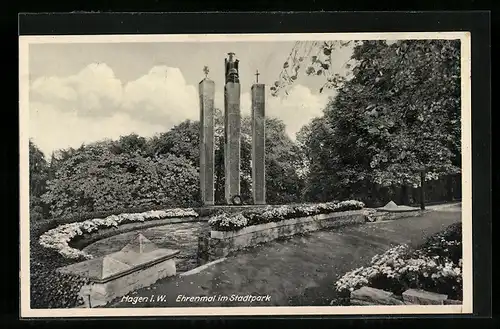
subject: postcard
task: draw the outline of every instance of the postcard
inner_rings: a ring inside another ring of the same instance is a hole
[[[335,315],[472,313],[472,218],[470,34],[466,32],[387,33],[114,35],[20,36],[20,197],[21,317],[59,317],[250,315]]]

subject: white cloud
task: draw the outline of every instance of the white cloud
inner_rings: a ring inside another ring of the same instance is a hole
[[[133,133],[143,136],[151,136],[157,133],[165,131],[164,125],[158,124],[151,124],[135,120],[123,113],[116,113],[109,117],[96,119],[91,117],[79,117],[76,112],[62,112],[58,109],[45,103],[33,102],[30,105],[30,114],[29,124],[30,136],[38,147],[44,152],[45,156],[49,157],[52,151],[62,148],[72,147],[75,148],[81,145],[109,138],[116,139],[121,136]]]
[[[321,116],[331,94],[313,94],[309,88],[301,85],[296,85],[289,91],[289,95],[283,98],[273,97],[268,93],[266,96],[267,100],[266,109],[266,115],[279,118],[285,123],[287,132],[292,139],[295,139],[295,135],[301,128],[303,126],[310,122],[313,118]]]
[[[105,64],[90,64],[75,75],[64,78],[54,77],[43,77],[35,80],[31,87],[31,98],[34,100],[44,102],[55,105],[62,111],[74,111],[78,116],[87,117],[104,117],[111,116],[118,111],[122,97],[122,90],[121,81],[116,78],[112,69]]]
[[[48,155],[54,150],[61,148],[72,147],[106,138],[114,139],[134,132],[143,136],[150,136],[156,133],[168,130],[186,119],[199,120],[199,102],[197,86],[187,84],[180,69],[157,65],[144,75],[125,84],[115,77],[113,70],[105,64],[91,64],[75,75],[67,77],[42,77],[32,83],[30,91],[30,137],[34,138],[36,144]],[[283,119],[287,127],[287,131],[293,139],[297,131],[312,118],[320,115],[328,100],[328,96],[314,94],[306,86],[296,85],[286,98],[275,98],[267,94],[266,99],[266,115]],[[250,91],[242,91],[241,100],[242,115],[250,115],[251,111]],[[216,90],[215,106],[223,110],[224,106],[222,90]]]
[[[168,129],[186,119],[197,120],[199,116],[199,101],[197,89],[193,86],[187,85],[180,69],[163,66],[155,66],[147,74],[134,81],[128,83],[124,88],[122,107],[131,117],[136,118],[142,121],[154,123],[160,123]]]
[[[269,91],[266,95],[266,116],[279,118],[285,123],[287,132],[293,140],[297,132],[306,124],[310,122],[310,120],[323,114],[323,110],[332,94],[313,94],[309,88],[302,85],[296,85],[289,91],[289,95],[285,97],[272,97]],[[251,95],[248,91],[241,94],[241,112],[242,116],[251,115]],[[215,106],[224,109],[223,92],[216,92],[215,99]]]

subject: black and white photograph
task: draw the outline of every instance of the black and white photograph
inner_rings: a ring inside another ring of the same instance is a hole
[[[21,315],[31,317],[230,315],[440,314],[472,312],[472,241],[470,65],[470,34],[466,32],[367,33],[19,36],[20,68]]]

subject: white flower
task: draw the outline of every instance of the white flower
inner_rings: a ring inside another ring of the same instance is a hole
[[[93,233],[103,228],[116,227],[123,223],[130,222],[134,222],[175,217],[198,217],[198,215],[192,208],[186,209],[171,209],[164,211],[150,211],[142,213],[136,213],[115,215],[111,215],[103,219],[99,218],[90,219],[85,221],[66,224],[61,225],[42,234],[39,239],[39,243],[44,247],[58,251],[65,258],[75,259],[82,257],[89,259],[91,255],[77,249],[71,248],[68,244],[74,237],[82,235],[86,233]]]

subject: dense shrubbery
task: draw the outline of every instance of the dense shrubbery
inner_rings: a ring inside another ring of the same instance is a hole
[[[333,202],[317,204],[291,205],[285,205],[277,207],[268,207],[257,209],[246,210],[235,214],[219,213],[210,218],[209,223],[214,230],[227,231],[237,230],[247,226],[256,225],[271,222],[275,222],[292,218],[296,218],[315,215],[343,211],[362,209],[364,205],[362,202],[351,200],[340,202]]]
[[[336,289],[342,293],[347,293],[366,285],[400,294],[410,288],[420,289],[448,295],[449,298],[462,300],[462,246],[461,223],[450,225],[445,231],[432,236],[418,249],[412,250],[406,245],[402,245],[392,248],[383,254],[374,256],[369,267],[361,267],[346,274],[336,282]]]
[[[80,259],[67,259],[61,256],[57,251],[42,247],[39,243],[38,237],[44,232],[57,226],[54,221],[40,221],[31,223],[30,250],[30,282],[31,308],[69,308],[81,305],[83,301],[78,298],[78,293],[83,285],[87,282],[85,279],[56,272],[57,268],[77,262]]]
[[[198,172],[185,158],[169,154],[157,157],[146,157],[138,153],[124,153],[114,154],[111,146],[106,143],[97,143],[85,147],[63,162],[55,173],[55,177],[48,181],[47,191],[42,197],[43,201],[50,206],[51,216],[56,217],[84,212],[105,211],[118,208],[141,207],[149,207],[161,204],[173,207],[178,206],[193,205],[198,197]]]

